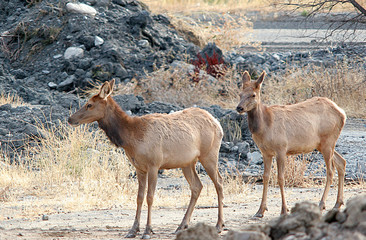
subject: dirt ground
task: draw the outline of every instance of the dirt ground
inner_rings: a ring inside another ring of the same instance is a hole
[[[32,220],[20,219],[11,219],[0,222],[0,240],[21,239],[124,239],[124,237],[133,223],[135,211],[134,209],[124,209],[124,207],[112,209],[101,209],[93,211],[87,211],[48,215],[48,220],[42,220],[42,217]],[[229,230],[240,230],[251,224],[263,224],[276,217],[279,216],[281,204],[280,192],[278,188],[271,187],[269,191],[268,200],[268,206],[269,210],[263,219],[257,219],[252,217],[258,209],[260,201],[262,189],[262,185],[253,185],[251,190],[247,199],[241,199],[231,200],[225,203],[224,213],[226,230],[221,234],[222,238]],[[182,219],[185,211],[185,207],[189,199],[181,199],[181,208],[160,208],[156,205],[154,206],[152,219],[153,229],[155,233],[153,239],[175,239],[174,231]],[[288,206],[290,209],[298,202],[306,200],[317,203],[320,199],[324,187],[317,188],[286,188],[286,194]],[[195,209],[191,220],[191,226],[201,222],[214,226],[217,219],[217,205],[210,206],[198,204]],[[365,190],[346,185],[345,192],[345,201],[363,192]],[[335,202],[337,189],[333,187],[330,192],[327,203],[327,208],[330,209]],[[143,231],[146,220],[146,206],[144,206],[141,218],[141,231]],[[160,179],[160,186],[165,184],[173,179]],[[140,234],[135,238],[141,238]]]

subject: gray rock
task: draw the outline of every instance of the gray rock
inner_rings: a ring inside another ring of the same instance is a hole
[[[347,202],[347,206],[345,211],[348,216],[347,215],[347,219],[344,223],[344,226],[348,228],[352,228],[357,227],[359,223],[364,222],[366,222],[366,195],[361,195],[351,199]]]
[[[270,238],[263,233],[262,232],[250,231],[237,232],[235,231],[230,231],[224,236],[224,240],[270,240]]]
[[[70,75],[72,76],[68,76],[66,80],[62,81],[59,85],[58,83],[57,89],[61,91],[65,91],[71,88],[76,78],[75,75]]]
[[[219,236],[215,227],[206,225],[205,223],[199,223],[194,226],[182,231],[178,232],[177,237],[176,235],[176,240],[218,240]]]
[[[247,155],[249,151],[250,146],[248,142],[244,141],[245,142],[239,142],[236,144],[238,147],[238,153]]]
[[[104,42],[104,41],[101,37],[97,36],[95,36],[94,44],[95,46],[99,46],[103,44]]]
[[[75,58],[80,58],[84,56],[84,50],[82,48],[78,47],[70,47],[68,48],[67,48],[64,54],[64,58],[67,60]]]
[[[75,13],[90,15],[91,16],[95,16],[97,13],[96,9],[90,6],[83,3],[67,3],[66,6],[67,11]]]
[[[138,46],[145,48],[149,47],[150,45],[149,41],[145,40],[139,40],[138,42]]]
[[[250,164],[259,165],[261,165],[263,162],[262,156],[260,152],[256,151],[252,152],[250,152],[247,154],[247,158]]]

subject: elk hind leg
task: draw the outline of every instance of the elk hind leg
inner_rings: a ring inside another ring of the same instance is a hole
[[[191,192],[191,197],[190,202],[187,209],[184,217],[181,223],[177,229],[176,232],[180,230],[185,229],[187,228],[193,211],[199,196],[203,187],[203,186],[199,178],[195,169],[196,162],[194,162],[194,163],[187,167],[183,168],[182,169],[184,175],[186,179],[190,186]]]
[[[324,210],[326,208],[325,205],[326,200],[333,180],[335,165],[334,167],[333,157],[334,153],[334,148],[328,147],[320,150],[323,156],[325,162],[326,168],[326,183],[323,195],[320,201],[319,206],[321,210]]]
[[[223,192],[223,180],[218,170],[218,151],[216,152],[210,152],[207,156],[203,157],[200,157],[200,161],[209,176],[213,182],[217,193],[218,199],[218,220],[216,226],[218,232],[220,233],[223,229],[224,225],[223,214],[223,201],[224,197]]]
[[[338,174],[338,190],[337,199],[336,203],[334,207],[335,209],[339,209],[344,203],[343,199],[343,195],[344,189],[343,191],[344,185],[344,180],[345,174],[346,160],[336,151],[334,151],[334,155],[333,157],[335,166],[337,170]]]

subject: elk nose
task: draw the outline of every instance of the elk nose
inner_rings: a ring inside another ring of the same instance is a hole
[[[243,111],[243,108],[241,106],[237,106],[236,110],[238,111],[236,112],[240,112],[239,113]]]

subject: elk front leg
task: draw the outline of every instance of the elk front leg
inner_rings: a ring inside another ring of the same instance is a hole
[[[150,168],[148,172],[148,184],[147,199],[148,211],[147,218],[147,222],[146,226],[142,239],[150,239],[152,234],[154,233],[151,227],[151,215],[153,200],[157,182],[158,173],[158,169],[156,168]]]
[[[141,231],[139,227],[140,223],[141,209],[142,207],[144,196],[146,185],[146,172],[141,172],[143,171],[136,170],[138,180],[138,184],[137,203],[137,208],[134,223],[132,227],[126,236],[126,238],[132,238],[136,237],[137,232]]]
[[[262,154],[263,156],[264,167],[263,180],[263,190],[262,199],[259,210],[257,212],[254,216],[255,217],[262,218],[264,215],[264,213],[267,209],[268,211],[267,204],[267,195],[269,182],[270,172],[272,164],[272,157],[274,156]]]

